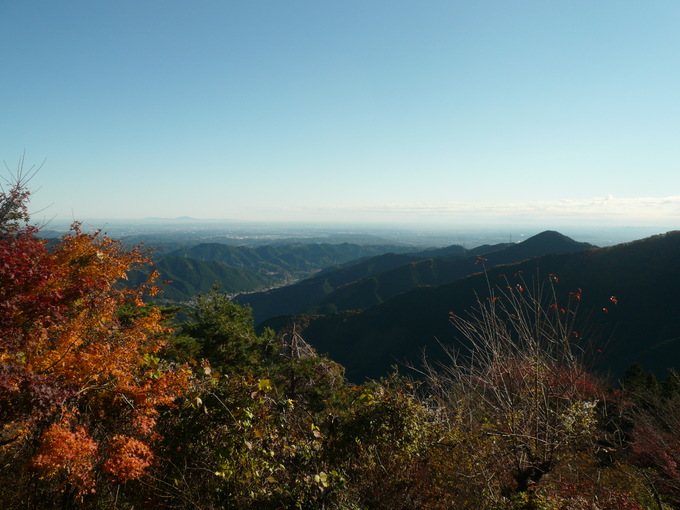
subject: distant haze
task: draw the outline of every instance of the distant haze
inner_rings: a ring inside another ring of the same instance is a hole
[[[0,158],[13,170],[25,151],[27,166],[45,164],[34,180],[33,209],[55,219],[181,217],[246,221],[413,225],[521,225],[559,229],[572,226],[626,226],[671,229],[680,225],[680,2],[669,0],[642,2],[619,0],[551,2],[532,0],[427,1],[375,0],[260,2],[115,1],[109,2],[36,0],[29,2],[2,2],[0,9],[0,46],[4,49],[0,112]]]
[[[115,238],[127,239],[132,242],[143,242],[148,245],[176,242],[183,244],[210,242],[251,246],[282,242],[347,242],[359,244],[404,244],[423,247],[441,247],[457,244],[471,249],[480,245],[522,241],[543,231],[552,228],[528,224],[426,224],[354,224],[283,222],[246,222],[214,220],[148,218],[143,220],[89,219],[82,222],[85,229],[100,229]],[[588,242],[597,246],[606,246],[635,240],[667,232],[661,227],[626,227],[616,226],[602,227],[585,225],[564,226],[556,230],[580,242]],[[48,222],[44,227],[45,235],[58,235],[69,229],[71,222],[56,219]]]

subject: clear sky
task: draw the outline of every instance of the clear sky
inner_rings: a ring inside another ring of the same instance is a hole
[[[45,163],[32,184],[38,188],[32,207],[58,219],[176,217],[352,222],[457,223],[493,222],[592,223],[680,227],[680,4],[677,0],[447,1],[356,0],[329,1],[127,0],[104,1],[0,0],[0,156],[12,170],[25,150],[27,165]]]

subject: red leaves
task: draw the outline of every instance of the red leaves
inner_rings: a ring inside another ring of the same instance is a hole
[[[56,276],[54,264],[49,255],[44,241],[27,232],[23,232],[0,239],[0,331],[3,335],[4,348],[22,348],[21,335],[32,329],[37,324],[48,326],[56,320],[60,320],[63,309],[60,291],[52,286]]]
[[[36,439],[39,447],[30,465],[48,479],[73,485],[81,494],[94,489],[97,469],[102,468],[114,481],[123,482],[142,477],[154,457],[148,443],[159,437],[155,430],[159,409],[170,406],[189,384],[189,372],[163,365],[156,359],[152,367],[145,356],[159,351],[164,345],[160,311],[153,309],[119,319],[122,306],[142,307],[142,293],[152,289],[151,284],[139,289],[119,289],[117,284],[131,268],[146,261],[140,250],[129,250],[98,232],[85,234],[76,223],[71,232],[49,251],[34,229],[18,230],[0,238],[0,406],[0,439],[11,445],[30,445]],[[97,437],[92,437],[84,423],[96,423]],[[90,415],[81,415],[70,410],[77,408]],[[44,430],[38,437],[31,438],[31,433]],[[57,411],[62,415],[55,421]]]
[[[108,457],[103,466],[103,471],[116,480],[122,483],[141,478],[144,474],[147,468],[152,464],[154,457],[149,447],[144,443],[134,438],[122,435],[115,435],[112,440],[108,452]]]
[[[533,381],[539,378],[542,391],[551,398],[566,400],[596,400],[601,397],[604,390],[600,384],[585,370],[562,367],[556,364],[536,364],[535,360],[519,358],[515,359],[496,360],[491,366],[487,376],[486,382],[508,390],[527,391],[534,391]],[[526,381],[531,381],[527,387]]]
[[[632,448],[633,460],[641,466],[650,467],[659,467],[670,477],[680,481],[680,474],[678,471],[678,462],[680,462],[680,443],[677,439],[676,434],[666,432],[649,424],[637,425],[633,432],[633,441]]]
[[[573,300],[578,301],[580,301],[582,296],[580,292],[570,292],[570,294]]]
[[[32,462],[34,467],[48,477],[64,476],[67,483],[73,485],[81,491],[94,491],[95,482],[93,472],[98,457],[97,450],[97,444],[83,425],[72,426],[73,413],[67,413],[61,421],[52,424],[42,436],[40,447]]]

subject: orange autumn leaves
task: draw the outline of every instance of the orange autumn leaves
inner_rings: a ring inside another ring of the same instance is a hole
[[[93,473],[95,464],[98,459],[98,446],[84,426],[72,423],[72,412],[65,417],[49,426],[42,436],[40,448],[32,460],[32,465],[46,476],[55,478],[64,475],[64,482],[84,490],[92,490],[95,483]]]
[[[156,292],[151,282],[139,289],[123,289],[116,285],[132,267],[148,262],[140,250],[130,249],[98,232],[85,234],[76,223],[71,232],[51,249],[31,227],[0,237],[0,409],[0,447],[20,450],[37,438],[38,448],[28,464],[46,476],[84,491],[94,490],[94,470],[100,468],[110,479],[123,482],[141,477],[153,461],[153,443],[158,437],[155,427],[161,408],[172,405],[188,386],[190,373],[182,367],[172,366],[153,355],[163,347],[167,329],[162,326],[160,310],[144,307],[142,294]]]

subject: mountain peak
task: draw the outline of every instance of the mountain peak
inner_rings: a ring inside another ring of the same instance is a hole
[[[567,239],[573,241],[572,239],[564,235],[557,231],[553,230],[546,230],[539,233],[527,239],[527,240],[534,239],[555,239],[553,240],[561,239],[559,240]]]
[[[527,239],[520,244],[522,245],[535,247],[539,246],[545,249],[553,249],[561,252],[570,251],[573,247],[574,251],[578,251],[589,248],[594,246],[589,243],[582,242],[578,242],[565,235],[553,230],[546,230]]]
[[[494,262],[501,263],[507,261],[513,261],[522,260],[522,258],[531,258],[542,255],[572,253],[596,247],[587,242],[578,242],[556,231],[551,230],[547,230],[531,237],[519,243],[513,245],[499,252]]]

